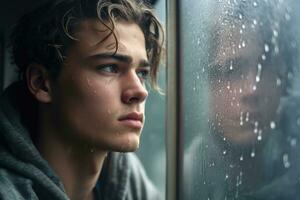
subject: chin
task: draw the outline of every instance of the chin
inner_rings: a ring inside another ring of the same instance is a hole
[[[122,152],[132,152],[136,151],[139,147],[140,142],[140,138],[139,135],[134,134],[130,134],[125,137],[120,138],[120,140],[118,140],[118,144],[115,147],[113,151]]]

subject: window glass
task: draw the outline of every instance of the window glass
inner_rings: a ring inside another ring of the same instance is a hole
[[[157,188],[161,192],[161,196],[164,197],[165,193],[166,160],[165,149],[165,95],[158,93],[150,89],[148,98],[146,104],[146,119],[144,128],[142,133],[141,140],[141,144],[137,154],[139,158],[142,162],[146,170],[147,174]],[[166,6],[165,0],[158,0],[155,5],[155,12],[158,16],[163,25],[165,24]],[[161,62],[159,78],[158,77],[159,86],[164,94],[165,88],[165,62],[164,58]]]
[[[180,25],[182,61],[182,80],[183,118],[184,150],[182,168],[183,195],[182,199],[214,199],[218,200],[235,199],[287,199],[291,200],[300,198],[300,105],[299,90],[299,27],[299,1],[267,0],[205,0],[201,1],[181,0],[180,5]]]

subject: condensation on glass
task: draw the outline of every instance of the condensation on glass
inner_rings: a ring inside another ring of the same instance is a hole
[[[183,195],[181,199],[194,200],[269,199],[281,200],[285,199],[292,200],[300,199],[300,131],[299,44],[300,35],[299,31],[300,23],[297,11],[300,7],[300,1],[272,0],[182,0],[180,4],[181,14],[181,36],[183,95],[183,112],[184,156],[182,166]]]

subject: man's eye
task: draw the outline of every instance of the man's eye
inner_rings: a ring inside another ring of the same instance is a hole
[[[118,66],[114,64],[103,64],[105,65],[101,65],[97,67],[98,70],[102,72],[111,73],[118,73],[119,71]]]
[[[144,80],[147,80],[150,74],[150,71],[147,69],[143,70],[141,70],[137,72],[137,74],[139,77],[140,78]]]

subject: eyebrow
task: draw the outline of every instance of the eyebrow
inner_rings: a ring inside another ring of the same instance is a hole
[[[128,63],[128,64],[132,63],[133,60],[132,57],[125,55],[121,54],[105,53],[99,53],[101,54],[90,55],[92,56],[87,56],[86,59],[111,59],[116,60],[120,62]],[[151,66],[148,60],[142,59],[141,59],[139,63],[139,67],[149,67]]]

